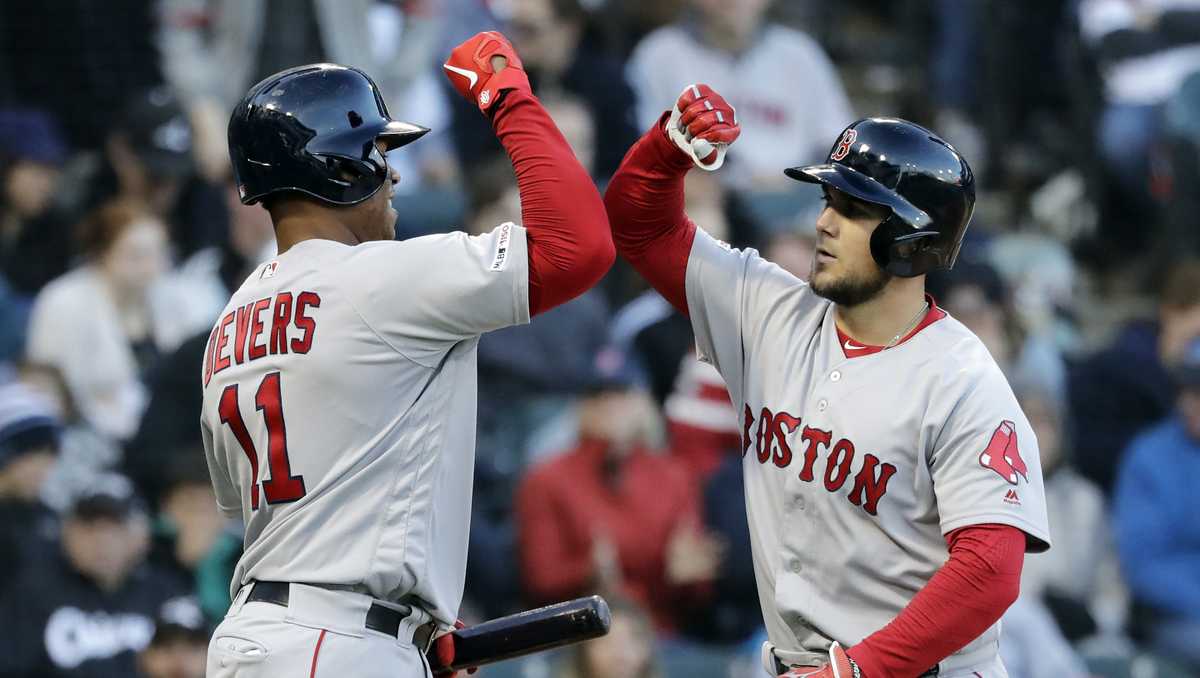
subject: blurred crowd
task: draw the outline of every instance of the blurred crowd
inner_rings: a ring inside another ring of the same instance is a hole
[[[938,303],[979,335],[1008,376],[1039,438],[1054,549],[1026,559],[1021,596],[1005,617],[1004,655],[1013,678],[1200,674],[1200,460],[1200,0],[113,0],[0,2],[0,620],[0,676],[202,677],[208,631],[224,614],[242,527],[219,518],[199,444],[200,358],[211,323],[248,271],[275,253],[267,212],[239,204],[224,143],[228,111],[253,82],[284,67],[325,60],[362,67],[377,80],[394,117],[434,128],[426,138],[389,156],[402,177],[395,200],[400,238],[455,229],[478,233],[520,216],[516,179],[486,120],[448,88],[439,65],[454,43],[496,27],[513,39],[539,96],[601,189],[635,139],[693,82],[709,83],[737,107],[743,133],[722,171],[688,176],[688,213],[703,229],[807,277],[820,193],[783,177],[782,167],[821,161],[842,126],[867,115],[896,115],[933,127],[971,161],[981,186],[976,214],[957,267],[928,281]],[[717,373],[694,359],[690,324],[619,261],[599,288],[524,325],[485,335],[479,346],[479,436],[464,620],[476,621],[579,595],[601,592],[614,604],[613,633],[573,651],[485,669],[487,675],[629,678],[757,675],[761,627],[741,487],[742,424]]]

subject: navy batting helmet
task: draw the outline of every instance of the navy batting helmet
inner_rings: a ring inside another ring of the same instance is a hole
[[[785,174],[794,179],[831,186],[861,200],[887,208],[891,212],[872,234],[870,245],[872,256],[881,268],[897,276],[913,277],[937,268],[951,269],[957,256],[973,210],[975,200],[974,177],[969,165],[954,148],[930,131],[916,124],[896,118],[866,118],[853,123],[844,130],[831,150],[825,164],[785,169]]]
[[[251,205],[268,195],[286,191],[298,192],[335,206],[353,205],[369,198],[389,180],[386,160],[375,143],[382,140],[388,151],[412,142],[430,130],[421,126],[392,120],[375,83],[360,69],[331,64],[314,64],[281,71],[254,85],[232,113],[228,129],[228,144],[241,202]]]

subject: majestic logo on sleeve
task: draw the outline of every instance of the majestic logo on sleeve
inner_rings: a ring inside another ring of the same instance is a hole
[[[1016,485],[1018,474],[1028,482],[1027,467],[1019,452],[1015,423],[1006,420],[1001,422],[993,434],[986,448],[981,453],[979,458],[981,465],[994,471],[1012,485]]]

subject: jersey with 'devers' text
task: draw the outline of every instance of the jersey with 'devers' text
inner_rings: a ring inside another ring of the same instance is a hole
[[[234,591],[254,579],[355,586],[377,598],[419,604],[445,625],[455,620],[463,589],[473,477],[476,411],[476,349],[481,332],[529,321],[526,234],[520,226],[505,224],[484,235],[440,234],[398,242],[370,242],[353,247],[327,240],[304,240],[255,270],[233,296],[210,335],[203,367],[202,435],[218,504],[223,512],[246,523],[245,546],[231,585]]]

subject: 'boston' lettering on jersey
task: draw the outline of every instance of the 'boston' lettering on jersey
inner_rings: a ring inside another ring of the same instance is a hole
[[[830,493],[839,491],[849,478],[856,459],[856,450],[852,441],[842,438],[835,440],[832,432],[801,425],[801,419],[783,411],[772,413],[768,407],[762,407],[757,420],[749,405],[745,405],[743,428],[743,457],[749,451],[752,443],[760,464],[771,462],[779,468],[787,468],[792,462],[794,455],[788,438],[798,431],[802,446],[803,463],[798,474],[800,480],[812,483],[817,460],[825,451],[823,479],[825,489]],[[847,499],[871,515],[876,515],[879,502],[887,490],[887,484],[898,469],[892,464],[883,462],[874,454],[864,453]]]
[[[320,308],[321,298],[316,292],[303,291],[294,295],[290,292],[281,292],[272,297],[262,298],[229,311],[217,324],[210,334],[205,354],[204,381],[206,387],[213,376],[234,364],[240,364],[270,355],[293,353],[306,354],[311,348],[316,329],[316,318],[309,313],[309,308]],[[299,330],[299,334],[292,334],[289,341],[288,327]]]

